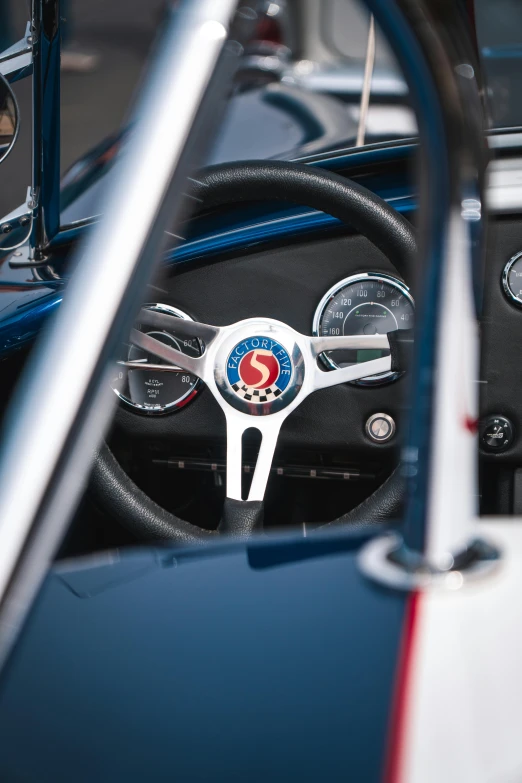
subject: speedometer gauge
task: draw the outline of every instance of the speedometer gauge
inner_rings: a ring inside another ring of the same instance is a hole
[[[184,406],[194,397],[200,384],[199,379],[183,370],[172,366],[160,359],[131,344],[127,344],[123,346],[112,381],[113,390],[124,404],[139,412],[147,414],[160,414],[172,412]],[[145,329],[138,323],[135,328],[191,356],[201,356],[202,347],[198,339],[187,339],[186,336],[176,335],[175,327],[169,331]],[[187,320],[192,320],[186,313],[169,305],[157,304],[146,304],[142,308],[169,314]]]
[[[386,334],[399,329],[412,329],[414,319],[414,303],[407,286],[396,278],[381,273],[362,273],[347,278],[334,285],[325,295],[319,304],[314,317],[313,334],[323,336]],[[345,367],[390,355],[388,350],[347,350],[324,353],[321,358],[326,366],[332,368]],[[376,385],[394,380],[401,374],[392,371],[354,381],[359,385]]]

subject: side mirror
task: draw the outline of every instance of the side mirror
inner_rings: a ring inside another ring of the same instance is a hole
[[[29,187],[25,203],[4,217],[0,221],[0,252],[14,249],[27,242],[32,228],[32,212],[30,207],[31,197],[31,191]],[[11,150],[17,138],[19,126],[19,114],[17,101],[10,85],[2,74],[0,74],[0,163],[5,159]]]
[[[0,74],[0,163],[4,160],[11,150],[15,142],[18,133],[19,123],[19,119],[18,106],[13,91],[4,76]]]

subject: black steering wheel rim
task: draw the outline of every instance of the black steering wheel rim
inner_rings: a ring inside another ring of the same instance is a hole
[[[248,161],[209,167],[195,180],[193,194],[205,209],[252,201],[276,200],[311,207],[336,217],[372,242],[389,259],[406,282],[412,283],[417,250],[414,231],[410,223],[378,196],[359,184],[323,169],[296,163],[273,161]],[[207,541],[231,529],[226,523],[213,533],[198,527],[161,508],[134,483],[120,465],[108,447],[104,445],[96,455],[89,487],[98,503],[135,536],[147,540],[168,540],[187,545]],[[403,499],[403,482],[398,468],[366,501],[328,525],[343,524],[360,527],[374,527],[376,523],[395,518],[399,515]],[[235,532],[247,536],[259,528],[263,510],[258,503],[234,502]]]

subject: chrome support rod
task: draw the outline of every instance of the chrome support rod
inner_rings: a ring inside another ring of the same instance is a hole
[[[367,0],[406,75],[412,108],[416,109],[421,147],[420,211],[417,221],[420,244],[419,267],[424,270],[417,291],[417,341],[412,363],[409,430],[402,453],[402,471],[407,483],[407,504],[395,560],[405,572],[451,569],[455,563],[470,562],[475,556],[478,536],[477,517],[477,445],[476,441],[478,344],[477,303],[473,294],[479,291],[480,231],[486,217],[481,210],[485,166],[481,102],[475,75],[475,58],[458,4],[429,0],[397,0],[393,3]],[[371,574],[375,579],[389,583],[383,558],[389,558],[382,548],[378,557],[371,559]]]
[[[370,17],[363,83],[360,102],[359,121],[355,147],[363,146],[365,142],[366,129],[371,92],[371,88],[375,59],[375,29],[374,16],[372,13]]]
[[[170,17],[159,52],[150,70],[144,96],[136,108],[133,132],[112,173],[102,220],[94,227],[82,251],[59,313],[28,363],[5,419],[15,424],[3,434],[0,458],[0,658],[2,662],[60,541],[85,484],[93,454],[105,432],[115,400],[108,381],[110,366],[140,307],[145,287],[159,261],[167,216],[175,227],[186,214],[187,177],[200,162],[224,108],[225,96],[241,50],[240,40],[249,33],[256,16],[245,1],[236,15],[237,0],[185,0]]]

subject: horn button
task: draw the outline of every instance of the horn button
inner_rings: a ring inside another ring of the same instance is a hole
[[[231,335],[233,342],[231,349],[229,343],[220,350],[216,363],[216,383],[222,395],[230,405],[241,411],[255,416],[266,415],[281,410],[293,401],[301,388],[304,375],[304,360],[300,349],[289,330],[287,334],[275,324],[270,324],[270,333],[257,332],[238,341],[238,335]]]

